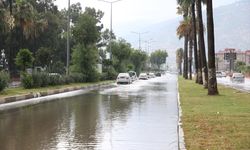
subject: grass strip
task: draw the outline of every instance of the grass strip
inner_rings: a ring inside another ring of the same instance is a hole
[[[218,87],[220,95],[216,96],[207,96],[207,90],[201,85],[195,84],[194,81],[186,80],[179,76],[179,88],[181,104],[183,114],[182,118],[185,137],[186,148],[192,150],[208,149],[211,150],[250,150],[250,93],[245,93],[220,85]]]
[[[102,82],[90,83],[75,83],[64,85],[51,86],[47,87],[35,88],[29,89],[25,89],[22,87],[12,88],[8,88],[1,92],[0,93],[0,98],[4,98],[6,97],[19,95],[28,94],[32,92],[45,92],[45,91],[61,89],[72,87],[82,87],[90,85],[92,85],[100,83],[106,83],[111,81],[100,81]]]

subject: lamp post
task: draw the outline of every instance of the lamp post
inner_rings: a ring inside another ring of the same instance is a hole
[[[69,75],[69,60],[70,62],[69,58],[70,60],[69,54],[70,56],[70,36],[69,38],[70,34],[70,0],[68,0],[68,11],[67,26],[67,59],[66,70],[66,74]]]
[[[147,51],[146,49],[147,54],[149,54],[151,50],[152,44],[153,42],[157,42],[152,39],[150,39],[144,42],[147,44]]]
[[[149,33],[147,32],[136,32],[132,31],[133,32],[131,33],[138,34],[139,38],[139,50],[141,50],[141,35],[144,34]]]
[[[111,6],[110,23],[110,39],[109,43],[110,47],[110,58],[112,61],[112,48],[111,44],[112,40],[112,29],[113,31],[112,26],[112,19],[113,7],[113,3],[115,3],[120,1],[122,0],[111,1],[101,0],[97,0],[99,1],[106,2],[104,3],[109,3]]]

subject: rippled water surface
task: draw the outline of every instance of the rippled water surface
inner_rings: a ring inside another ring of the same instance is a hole
[[[11,112],[0,114],[0,150],[83,150],[85,149],[94,150],[168,150],[177,149],[177,121],[178,119],[176,93],[176,76],[168,74],[166,76],[160,77],[145,81],[137,81],[130,85],[119,85],[113,88],[107,89],[103,89],[96,91],[92,91],[86,94],[67,99],[60,100],[34,106]]]

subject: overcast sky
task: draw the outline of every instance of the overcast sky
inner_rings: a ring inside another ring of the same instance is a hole
[[[126,24],[135,22],[138,23],[144,24],[145,26],[156,23],[168,20],[177,17],[176,12],[176,0],[123,0],[113,4],[113,20],[114,28],[120,25],[125,23]],[[71,3],[75,3],[80,2],[83,8],[87,6],[102,10],[105,14],[103,20],[102,20],[106,28],[109,28],[110,20],[110,4],[102,2],[103,1],[93,0],[71,0]],[[238,0],[214,0],[214,4],[216,8],[217,7],[223,5],[229,4]],[[56,3],[60,9],[67,7],[67,4],[68,0],[56,0],[55,4]],[[109,1],[116,1],[114,0],[106,0]]]
[[[122,0],[118,2],[113,4],[113,31],[117,37],[121,37],[125,39],[131,43],[135,48],[138,44],[137,40],[132,39],[135,35],[130,32],[132,31],[141,32],[145,32],[145,28],[152,25],[172,19],[178,17],[176,13],[177,3],[176,5],[176,0]],[[105,28],[110,28],[110,4],[101,1],[95,0],[71,0],[71,4],[74,3],[80,2],[83,9],[87,6],[88,7],[93,7],[100,10],[104,12],[104,16],[102,22]],[[214,0],[214,8],[220,6],[230,4],[239,0]],[[61,9],[67,7],[68,0],[56,0],[56,5]],[[108,1],[117,1],[115,0],[105,0]],[[153,31],[148,31],[151,32]]]

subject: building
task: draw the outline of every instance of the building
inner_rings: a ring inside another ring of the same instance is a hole
[[[234,49],[232,48],[227,48],[224,50],[222,50],[218,52],[215,54],[216,60],[216,66],[217,70],[222,71],[229,71],[234,69],[235,63],[239,61],[247,63],[245,64],[249,66],[250,66],[250,50],[243,51]],[[231,59],[231,63],[230,64],[230,60],[226,60],[225,55],[227,53],[234,53],[236,54],[236,58],[235,60]]]

